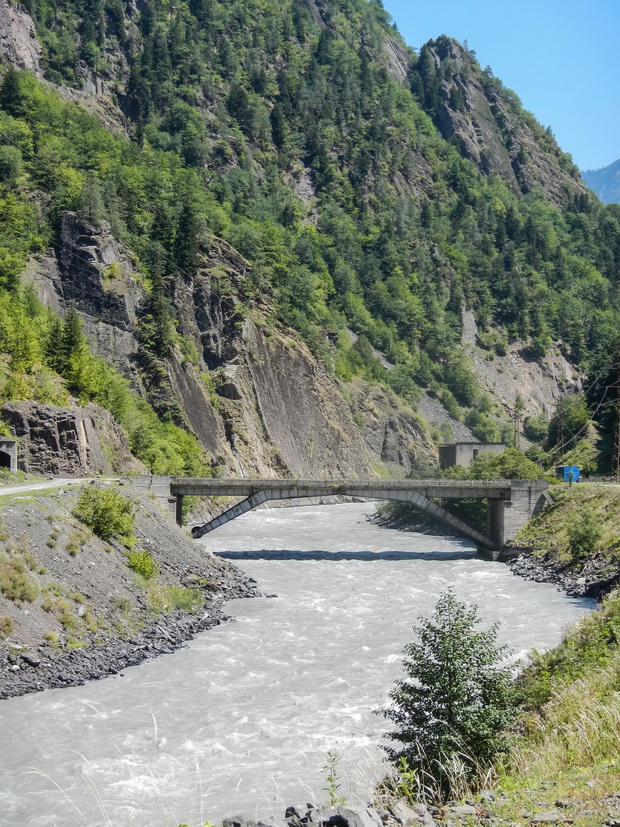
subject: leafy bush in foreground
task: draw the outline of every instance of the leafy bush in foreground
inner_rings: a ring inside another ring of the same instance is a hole
[[[77,503],[72,512],[74,516],[91,529],[96,536],[105,541],[117,539],[127,546],[131,546],[133,542],[134,520],[134,507],[132,501],[111,487],[104,489],[92,486],[82,489]]]

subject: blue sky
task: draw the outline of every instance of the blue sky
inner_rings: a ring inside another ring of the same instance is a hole
[[[418,48],[429,39],[445,34],[467,43],[474,50],[482,67],[489,65],[502,82],[518,94],[523,104],[545,127],[550,126],[563,150],[571,153],[576,164],[582,169],[598,169],[620,158],[620,0],[521,0],[517,4],[495,0],[383,0],[408,45]]]

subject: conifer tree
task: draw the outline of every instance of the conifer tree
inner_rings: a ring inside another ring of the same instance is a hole
[[[22,99],[19,81],[19,74],[11,64],[0,86],[0,105],[6,112],[14,117],[19,117],[23,115]]]
[[[393,704],[383,714],[398,727],[387,736],[400,745],[386,748],[390,760],[397,765],[403,758],[409,767],[434,780],[440,792],[449,798],[454,793],[455,767],[460,765],[467,781],[474,782],[481,772],[487,769],[494,757],[505,745],[504,733],[515,714],[514,692],[510,667],[505,665],[506,648],[496,646],[497,623],[487,631],[477,631],[477,607],[469,607],[450,592],[440,595],[432,618],[422,619],[416,632],[418,639],[405,647],[404,667],[407,678],[397,682],[390,695]]]
[[[199,245],[198,240],[199,226],[196,208],[187,196],[179,215],[174,244],[174,262],[185,277],[194,276],[198,268],[198,257]]]
[[[53,316],[47,334],[45,347],[47,362],[50,367],[57,373],[62,374],[65,368],[63,325],[61,321],[57,316]]]
[[[75,308],[71,307],[68,312],[63,328],[62,339],[62,363],[66,368],[69,364],[72,358],[79,356],[85,347],[85,338],[82,329],[82,322]]]

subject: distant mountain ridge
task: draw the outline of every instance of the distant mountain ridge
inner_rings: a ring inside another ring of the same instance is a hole
[[[620,203],[620,159],[603,168],[595,170],[586,170],[581,172],[582,177],[587,186],[594,191],[603,203]]]

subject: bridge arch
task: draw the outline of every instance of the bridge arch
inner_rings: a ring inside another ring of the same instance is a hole
[[[356,496],[365,498],[389,500],[409,503],[438,521],[448,525],[458,533],[471,539],[479,546],[490,549],[497,548],[491,539],[459,519],[418,491],[394,490],[377,489],[374,493],[356,491],[354,486],[347,486],[346,496]],[[285,495],[281,489],[262,488],[234,505],[203,525],[194,526],[191,531],[193,539],[198,539],[213,530],[270,500],[303,498],[334,495],[333,491],[309,494],[305,491],[287,490]]]
[[[269,500],[288,499],[342,495],[367,499],[386,499],[411,503],[435,519],[446,523],[459,533],[473,540],[482,550],[493,551],[500,550],[506,541],[512,541],[520,529],[550,501],[547,482],[536,480],[407,480],[319,480],[220,478],[185,478],[146,476],[127,479],[132,485],[148,490],[159,499],[164,500],[176,515],[177,523],[182,523],[182,502],[184,496],[209,496],[243,498],[234,505],[203,525],[194,527],[191,534],[197,538]],[[457,498],[486,499],[488,504],[488,521],[486,534],[480,533],[432,500]]]

